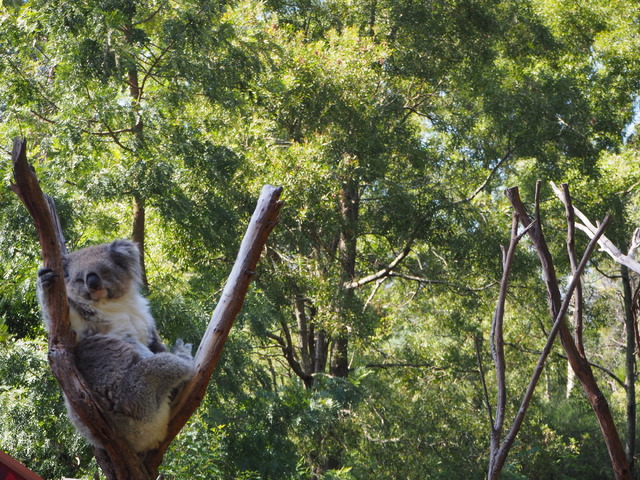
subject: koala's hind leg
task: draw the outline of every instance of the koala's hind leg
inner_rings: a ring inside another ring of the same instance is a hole
[[[133,392],[137,393],[136,397],[148,399],[143,403],[143,409],[153,403],[169,401],[169,396],[174,389],[191,378],[194,372],[194,364],[190,353],[191,345],[185,345],[179,341],[174,349],[175,353],[159,353],[144,358],[132,368],[127,377],[128,388]]]

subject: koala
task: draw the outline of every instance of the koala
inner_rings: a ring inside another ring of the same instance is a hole
[[[88,247],[63,256],[64,277],[68,298],[71,329],[75,331],[77,342],[94,333],[111,334],[122,338],[129,336],[155,352],[162,352],[166,350],[160,341],[147,300],[140,294],[141,272],[140,253],[136,244],[126,240],[116,240],[111,243]],[[46,330],[50,328],[50,317],[47,307],[48,303],[46,298],[55,275],[52,270],[41,268],[38,272],[38,297],[42,310]]]
[[[95,397],[113,426],[129,443],[137,453],[155,449],[166,436],[170,410],[171,401],[177,391],[193,374],[194,368],[190,344],[184,344],[181,340],[177,341],[172,353],[153,353],[148,347],[132,336],[121,337],[110,334],[97,333],[85,336],[76,344],[75,357],[77,367],[90,387]],[[65,402],[70,419],[80,434],[95,446],[102,447],[100,442],[82,422],[65,397]]]

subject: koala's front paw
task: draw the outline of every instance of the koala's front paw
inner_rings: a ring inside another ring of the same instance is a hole
[[[186,359],[192,360],[192,344],[186,344],[180,339],[178,339],[175,344],[172,350],[173,354]]]
[[[38,283],[40,287],[44,290],[50,288],[54,280],[58,275],[51,269],[45,268],[43,267],[38,270]]]

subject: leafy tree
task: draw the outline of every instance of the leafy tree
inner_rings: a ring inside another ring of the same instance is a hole
[[[69,422],[65,420],[66,411],[60,395],[58,386],[49,370],[46,358],[46,344],[39,340],[22,340],[15,342],[4,342],[1,351],[2,360],[0,370],[0,399],[2,427],[0,437],[3,447],[19,460],[28,465],[37,464],[39,474],[46,478],[87,474],[96,467],[94,462],[90,462],[91,456],[90,450],[75,433]]]
[[[307,478],[311,475],[348,478],[446,478],[484,475],[488,445],[478,358],[488,364],[488,331],[500,274],[500,249],[510,226],[503,187],[519,183],[529,199],[536,179],[570,182],[577,206],[596,219],[607,210],[616,212],[609,235],[624,250],[638,221],[636,141],[630,122],[637,90],[636,5],[631,2],[484,1],[454,0],[445,2],[373,1],[161,2],[159,1],[5,2],[0,19],[0,131],[6,138],[27,135],[44,189],[57,197],[71,248],[131,235],[144,244],[150,298],[162,335],[198,341],[216,297],[210,286],[222,284],[256,192],[266,182],[285,186],[285,207],[225,362],[207,403],[167,459],[167,476],[190,471],[206,477]],[[508,479],[539,475],[606,479],[601,442],[578,391],[567,392],[566,362],[554,356],[505,475]],[[32,338],[41,335],[33,287],[37,258],[26,216],[10,191],[0,191],[1,338]],[[536,259],[524,253],[515,261],[509,353],[514,363],[510,386],[521,387],[548,328],[544,292],[531,275]],[[594,266],[588,287],[586,346],[603,353],[602,365],[624,380],[623,355],[609,339],[622,338],[610,312],[622,310],[603,290]],[[556,261],[564,259],[563,226],[550,222],[549,242]],[[605,393],[621,413],[627,401],[615,379]],[[545,189],[542,209],[562,221],[561,207]],[[2,373],[3,393],[18,388]],[[596,267],[614,273],[607,259],[598,257]],[[44,460],[19,457],[36,466],[52,457]],[[69,465],[65,475],[81,476]]]

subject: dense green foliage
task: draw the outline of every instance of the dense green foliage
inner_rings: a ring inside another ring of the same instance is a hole
[[[162,467],[165,478],[240,479],[423,479],[484,478],[488,464],[489,418],[479,372],[484,368],[491,400],[495,396],[489,337],[501,271],[501,245],[508,243],[511,217],[503,189],[518,183],[524,200],[532,203],[535,180],[543,180],[542,218],[562,279],[570,272],[564,246],[564,211],[547,182],[569,182],[576,204],[594,220],[614,214],[608,237],[625,253],[640,221],[640,167],[634,118],[640,103],[639,7],[632,1],[473,0],[259,1],[13,0],[0,7],[0,131],[5,153],[0,172],[0,446],[45,478],[90,478],[96,468],[91,452],[65,419],[63,401],[46,363],[46,348],[35,295],[35,278],[39,260],[34,227],[11,189],[10,151],[12,138],[23,135],[44,190],[56,198],[70,249],[132,235],[144,243],[149,296],[162,337],[198,343],[228,272],[262,184],[283,185],[285,206],[202,407],[173,444]],[[551,357],[504,472],[503,479],[607,479],[613,475],[600,430],[579,386],[571,387],[559,344]],[[625,438],[626,430],[624,307],[618,265],[598,252],[585,275],[585,343]],[[551,322],[537,259],[525,245],[516,256],[506,318],[508,418],[515,412]],[[579,233],[578,248],[588,240]]]

